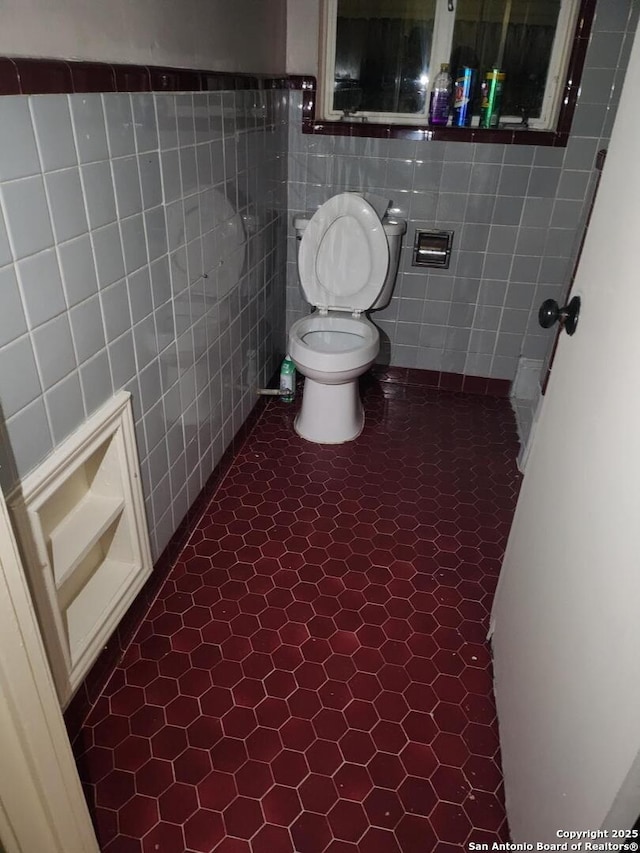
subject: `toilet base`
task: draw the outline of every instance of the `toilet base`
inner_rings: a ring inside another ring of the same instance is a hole
[[[322,384],[306,376],[304,384],[302,407],[294,422],[294,428],[297,434],[308,441],[323,444],[339,444],[356,439],[364,427],[364,412],[360,399],[357,379],[341,384]]]

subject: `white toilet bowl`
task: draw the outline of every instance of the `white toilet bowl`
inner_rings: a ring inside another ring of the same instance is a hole
[[[310,219],[297,217],[295,222],[300,244],[298,259],[301,286],[308,301],[317,308],[316,312],[295,322],[289,332],[289,355],[305,379],[302,405],[293,427],[300,436],[312,442],[334,444],[350,441],[359,435],[364,425],[364,415],[358,392],[358,379],[373,363],[379,351],[379,332],[363,312],[388,304],[397,272],[402,234],[407,230],[404,221],[382,221],[372,206],[360,194],[344,193],[333,197],[323,204]]]
[[[352,440],[361,433],[364,423],[364,414],[358,391],[358,379],[373,363],[379,351],[379,334],[377,329],[365,316],[355,317],[345,313],[334,312],[330,315],[313,314],[294,322],[289,333],[289,355],[305,378],[303,404],[294,424],[295,431],[302,437],[312,442],[334,444]]]

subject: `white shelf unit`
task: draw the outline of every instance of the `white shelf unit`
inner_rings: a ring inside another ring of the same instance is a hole
[[[52,453],[47,459],[14,490],[9,500],[28,577],[61,705],[65,707],[153,568],[152,564],[135,441],[130,394],[119,392]]]

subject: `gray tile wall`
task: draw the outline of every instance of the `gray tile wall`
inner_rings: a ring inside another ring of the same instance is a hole
[[[382,332],[381,360],[397,365],[508,379],[514,378],[519,356],[543,360],[554,334],[537,325],[537,308],[545,298],[561,299],[567,287],[593,186],[595,154],[608,141],[638,17],[639,0],[599,0],[570,142],[566,149],[462,143],[444,143],[302,135],[300,96],[290,100],[287,325],[309,310],[299,288],[295,260],[296,246],[290,219],[295,212],[312,211],[336,192],[368,190],[391,198],[396,213],[409,221],[394,297],[387,308],[371,316]],[[411,250],[416,227],[454,229],[454,249],[450,270],[426,272],[411,265]]]
[[[0,98],[0,400],[3,430],[0,476],[5,492],[29,471],[120,387],[132,392],[138,446],[154,557],[158,556],[256,401],[255,389],[269,378],[277,366],[284,344],[288,93],[251,91],[208,94],[60,95]]]

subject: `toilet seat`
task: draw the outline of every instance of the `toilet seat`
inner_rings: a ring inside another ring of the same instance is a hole
[[[364,316],[356,318],[348,314],[333,313],[329,316],[323,316],[316,312],[298,320],[292,326],[289,333],[289,353],[294,362],[304,371],[309,369],[330,374],[357,369],[372,362],[379,350],[379,333],[376,327]]]
[[[371,307],[379,295],[384,284],[389,264],[389,246],[381,221],[373,208],[362,196],[352,193],[342,193],[331,198],[318,209],[309,222],[302,237],[299,253],[299,269],[301,285],[308,302],[322,310],[350,311],[358,313]]]

